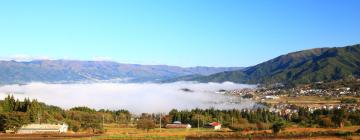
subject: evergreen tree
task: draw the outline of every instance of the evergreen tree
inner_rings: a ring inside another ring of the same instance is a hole
[[[37,100],[32,100],[32,101],[29,106],[29,110],[28,108],[27,112],[29,116],[29,118],[31,122],[35,122],[40,123],[39,120],[41,116],[41,107]]]

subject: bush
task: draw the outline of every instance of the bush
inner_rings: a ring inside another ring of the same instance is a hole
[[[138,129],[142,129],[148,131],[151,129],[154,129],[155,127],[155,122],[152,120],[148,118],[144,118],[140,119],[137,123],[137,127]]]
[[[357,102],[357,100],[353,98],[343,98],[342,100],[341,98],[341,103],[346,104],[356,104]]]
[[[257,122],[256,124],[257,130],[266,130],[270,128],[271,124],[269,124],[261,122]]]
[[[73,120],[68,120],[65,122],[69,125],[69,129],[73,131],[74,132],[78,132],[79,131],[81,127],[81,123],[77,121]]]
[[[250,99],[254,97],[255,96],[251,94],[247,94],[243,96],[243,98]]]
[[[281,131],[285,129],[285,123],[282,121],[277,121],[279,122],[275,122],[272,126],[272,130],[274,134],[277,134]]]
[[[22,127],[24,125],[29,123],[28,115],[26,113],[20,112],[12,112],[8,113],[0,114],[0,131],[11,130],[16,131]]]
[[[229,128],[234,131],[243,131],[256,130],[257,128],[256,124],[253,124],[248,123],[244,124],[238,124],[230,125]]]
[[[328,127],[333,127],[334,125],[331,119],[332,118],[327,117],[323,117],[323,119],[322,117],[319,123],[321,127],[330,128]]]

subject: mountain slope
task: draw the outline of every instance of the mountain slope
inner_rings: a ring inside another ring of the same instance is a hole
[[[221,67],[217,68],[213,67],[197,67],[185,68],[173,66],[159,65],[147,65],[127,64],[105,61],[83,61],[61,60],[38,60],[27,62],[7,61],[0,61],[0,84],[13,84],[33,82],[64,82],[99,81],[128,82],[152,82],[189,75],[208,75],[224,71],[241,69],[235,67],[229,68]]]
[[[248,83],[252,84],[263,83],[285,83],[289,82],[294,83],[307,83],[321,81],[326,81],[337,80],[351,76],[360,77],[360,44],[356,45],[339,48],[324,48],[314,49],[297,52],[286,54],[252,67],[249,67],[245,69],[236,71],[228,71],[208,76],[204,76],[191,79],[202,82],[218,82],[231,81],[241,83]]]

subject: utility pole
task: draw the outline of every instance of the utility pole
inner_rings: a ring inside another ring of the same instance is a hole
[[[197,119],[198,117],[198,127],[197,125],[198,128],[198,132],[199,130],[199,123],[200,115],[198,115]]]
[[[231,119],[232,123],[231,123],[233,127],[234,120],[233,122],[233,117]]]
[[[116,124],[119,128],[118,116],[116,114]]]
[[[160,118],[159,116],[160,122],[160,132],[162,132],[162,113],[160,113]]]
[[[104,114],[102,114],[102,127],[104,130]]]
[[[40,112],[38,110],[37,117],[38,120],[36,121],[40,124],[41,124],[40,119]]]

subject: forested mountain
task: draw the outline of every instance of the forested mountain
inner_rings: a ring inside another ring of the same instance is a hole
[[[230,81],[240,83],[248,83],[252,84],[263,83],[263,84],[270,83],[306,83],[322,81],[328,81],[337,80],[345,78],[356,77],[360,77],[360,44],[351,46],[328,48],[321,48],[302,51],[286,54],[260,64],[240,70],[234,71],[227,71],[207,76],[201,76],[188,80],[193,80],[203,82],[219,82]]]
[[[186,68],[174,66],[160,65],[147,65],[127,64],[105,61],[83,61],[61,60],[38,60],[27,62],[7,61],[0,61],[0,84],[21,84],[31,82],[46,82],[50,83],[77,82],[93,82],[100,81],[123,82],[152,82],[175,78],[177,77],[189,75],[208,75],[224,71],[235,70],[241,69],[234,67],[230,68],[220,67],[194,67]]]

